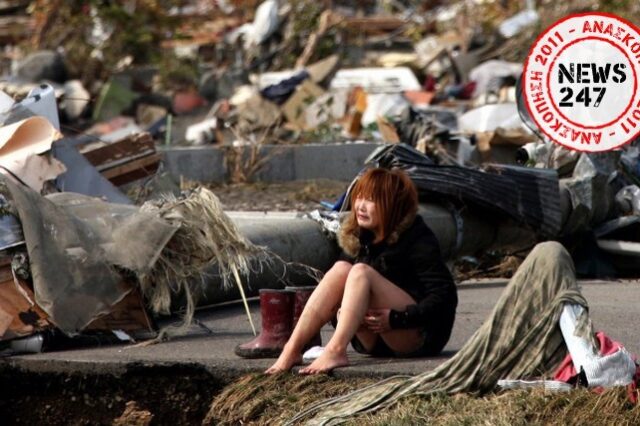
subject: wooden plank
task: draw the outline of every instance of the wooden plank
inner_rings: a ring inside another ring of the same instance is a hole
[[[118,166],[123,165],[136,160],[152,155],[156,153],[155,149],[151,149],[143,151],[144,152],[117,160],[112,161],[102,164],[96,166],[96,169],[101,172]]]
[[[144,153],[150,153],[155,152],[155,144],[149,133],[141,133],[111,144],[89,151],[82,153],[91,164],[97,167],[124,160],[130,157],[137,157]]]
[[[120,185],[151,175],[157,171],[162,156],[155,151],[155,144],[151,136],[147,133],[140,133],[126,138],[117,142],[82,153],[88,160],[106,178],[116,185]]]
[[[153,174],[157,171],[160,162],[162,158],[162,154],[156,153],[127,163],[122,165],[105,170],[101,172],[102,175],[116,185],[121,185]]]

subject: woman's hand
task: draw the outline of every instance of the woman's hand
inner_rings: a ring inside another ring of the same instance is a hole
[[[369,309],[366,314],[364,320],[365,324],[369,330],[375,333],[382,333],[392,330],[389,323],[390,309],[386,308],[381,309]]]

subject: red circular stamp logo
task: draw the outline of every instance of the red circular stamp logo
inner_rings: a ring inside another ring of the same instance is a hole
[[[633,24],[614,15],[601,13],[587,13],[571,15],[555,23],[539,36],[530,51],[524,67],[522,82],[526,105],[532,118],[543,133],[553,141],[570,149],[589,152],[607,151],[621,146],[632,140],[640,131],[640,92],[637,87],[640,74],[640,31]]]

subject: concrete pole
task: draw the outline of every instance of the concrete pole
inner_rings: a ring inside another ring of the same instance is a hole
[[[257,295],[259,289],[266,288],[282,289],[287,285],[297,285],[302,286],[315,285],[316,281],[299,265],[307,265],[324,273],[335,261],[339,253],[337,245],[328,238],[318,223],[297,213],[269,212],[226,212],[239,228],[242,234],[255,244],[267,248],[289,264],[285,265],[277,260],[271,266],[259,268],[256,264],[256,271],[248,277],[241,277],[245,294],[249,297]],[[235,285],[223,289],[221,281],[217,275],[217,267],[207,272],[208,277],[203,286],[203,291],[197,303],[200,306],[240,299],[240,293]]]
[[[255,244],[267,247],[287,262],[304,264],[324,272],[334,263],[339,253],[338,245],[328,237],[318,223],[297,213],[259,212],[227,212],[245,236]],[[419,213],[438,238],[444,259],[467,254],[473,254],[482,249],[519,242],[532,237],[531,232],[504,222],[494,221],[467,210],[460,212],[435,204],[424,204],[420,206]],[[314,285],[315,281],[302,272],[302,268],[293,265],[285,267],[277,261],[273,268],[266,268],[251,275],[243,284],[247,296],[257,295],[259,288],[282,288],[286,285]],[[222,288],[220,279],[216,277],[216,270],[211,270],[209,279],[205,283],[198,305],[202,306],[240,299],[239,292],[235,286],[227,289]]]

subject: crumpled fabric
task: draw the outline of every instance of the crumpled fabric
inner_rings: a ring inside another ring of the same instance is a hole
[[[263,89],[260,93],[263,97],[279,105],[284,104],[289,98],[300,84],[310,76],[307,71],[302,71],[288,78],[283,80],[276,84],[271,85]]]
[[[45,197],[26,187],[0,176],[0,190],[14,208],[22,226],[30,262],[36,303],[49,315],[49,319],[62,331],[71,336],[77,334],[96,318],[111,311],[111,307],[127,295],[132,287],[124,283],[123,272],[129,271],[137,276],[145,274],[152,268],[160,253],[177,229],[150,213],[142,213],[134,206],[111,204],[95,198],[71,193],[60,193]]]
[[[626,350],[622,344],[609,338],[605,333],[600,331],[596,333],[596,337],[599,349],[593,360],[594,368],[585,368],[589,386],[594,387],[600,386],[605,387],[627,385],[631,383],[636,372],[636,367],[633,357]],[[573,381],[577,373],[571,353],[569,353],[562,362],[554,375],[554,379],[568,383]]]

